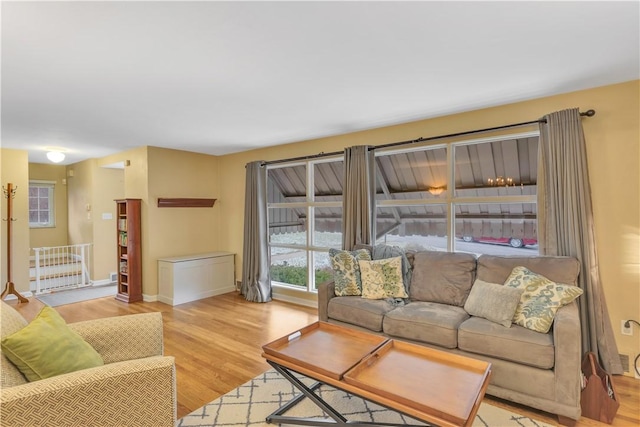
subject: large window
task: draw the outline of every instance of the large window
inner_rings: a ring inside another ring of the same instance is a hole
[[[327,252],[331,248],[340,248],[342,244],[342,183],[343,163],[342,159],[332,158],[293,164],[273,165],[268,167],[268,200],[269,246],[271,257],[271,278],[274,285],[292,287],[308,291],[316,291],[318,283],[332,279],[332,271]]]
[[[403,247],[408,250],[426,250],[453,251],[483,254],[531,256],[537,255],[536,210],[538,133],[529,133],[497,138],[491,138],[403,149],[376,151],[376,242]],[[343,162],[340,157],[268,166],[268,209],[272,284],[314,292],[320,282],[333,278],[328,256],[329,248],[341,248]]]
[[[477,140],[377,153],[377,243],[386,243],[417,250],[421,249],[468,252],[478,254],[514,255],[529,256],[537,255],[536,208],[538,135],[530,133],[506,137]]]
[[[55,227],[54,206],[54,195],[55,183],[47,181],[29,181],[29,227],[34,228]]]

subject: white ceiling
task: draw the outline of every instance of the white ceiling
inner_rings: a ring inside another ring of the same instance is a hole
[[[17,2],[1,1],[1,90],[2,148],[28,149],[30,162],[47,162],[43,148],[56,145],[68,151],[64,165],[145,145],[167,147],[217,155],[416,120],[625,81],[640,79],[640,2],[225,2]]]

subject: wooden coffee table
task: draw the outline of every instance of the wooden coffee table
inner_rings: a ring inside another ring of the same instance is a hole
[[[263,346],[263,356],[271,366],[301,391],[300,395],[267,417],[266,422],[317,426],[331,424],[356,426],[389,425],[366,422],[349,421],[314,392],[323,384],[340,389],[427,423],[442,426],[471,426],[488,385],[491,371],[490,363],[421,346],[390,339],[377,335],[323,322],[317,322]],[[306,396],[334,420],[289,417],[282,415]],[[310,386],[305,385],[294,373],[300,374],[318,381]]]

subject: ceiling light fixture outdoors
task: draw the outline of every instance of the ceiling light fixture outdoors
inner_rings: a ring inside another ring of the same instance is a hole
[[[499,176],[495,178],[488,178],[487,182],[489,186],[502,186],[507,187],[516,185],[514,179],[510,177],[504,178],[501,176]]]
[[[445,189],[446,188],[440,187],[430,187],[428,190],[429,193],[435,196],[437,196],[443,193]]]
[[[47,152],[46,156],[50,161],[54,163],[58,163],[62,162],[65,158],[65,154],[63,152],[59,151],[52,150],[52,151]]]

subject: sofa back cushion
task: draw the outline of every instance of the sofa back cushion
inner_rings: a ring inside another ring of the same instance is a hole
[[[477,278],[487,282],[503,284],[510,275],[513,269],[518,266],[523,266],[530,270],[555,282],[576,286],[580,267],[579,261],[572,257],[548,256],[524,257],[505,257],[489,255],[481,255],[477,261]]]
[[[416,301],[437,302],[462,307],[465,303],[475,278],[476,258],[471,254],[433,251],[422,251],[411,254],[410,258],[413,262],[413,270],[410,291],[410,298]]]

